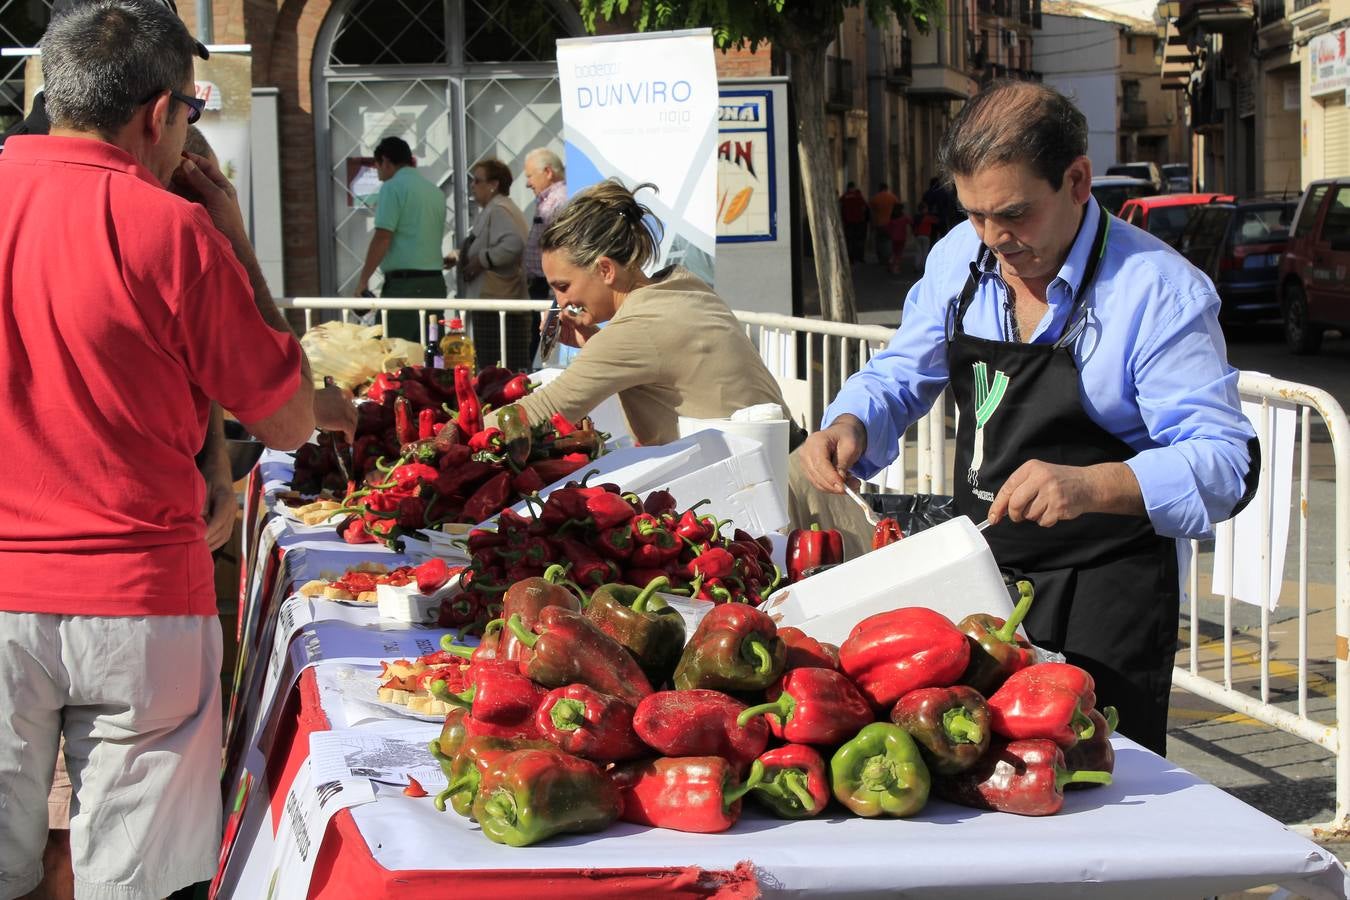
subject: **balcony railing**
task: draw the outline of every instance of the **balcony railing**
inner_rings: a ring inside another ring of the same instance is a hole
[[[1262,27],[1285,19],[1285,0],[1259,0],[1258,7],[1258,15]]]
[[[1123,103],[1121,114],[1121,127],[1127,129],[1139,129],[1147,127],[1148,123],[1147,104],[1144,100],[1126,99]]]
[[[1326,0],[1295,0],[1294,5],[1295,12],[1304,10],[1321,4],[1325,4]]]
[[[826,101],[828,106],[837,109],[852,109],[855,105],[855,90],[852,65],[852,60],[831,56],[827,58],[826,73]]]

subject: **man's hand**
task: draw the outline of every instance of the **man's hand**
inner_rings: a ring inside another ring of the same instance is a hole
[[[314,392],[314,414],[317,427],[322,430],[343,433],[349,443],[354,442],[357,421],[356,410],[351,392],[336,386],[326,386]]]
[[[816,488],[829,493],[842,493],[851,468],[865,451],[867,438],[866,429],[861,420],[850,414],[843,414],[826,429],[812,433],[798,451],[803,473]]]
[[[1125,514],[1143,516],[1147,514],[1138,483],[1131,469],[1121,462],[1082,467],[1049,464],[1039,460],[1030,460],[1022,465],[1009,477],[995,497],[988,515],[989,521],[995,523],[1006,517],[1015,522],[1030,521],[1046,527],[1092,512]]]
[[[228,481],[228,468],[224,474],[224,482],[218,476],[208,480],[206,503],[202,514],[206,522],[206,541],[210,550],[215,551],[228,541],[232,533],[238,506],[238,502],[232,485]]]
[[[228,239],[238,255],[240,247],[248,245],[247,231],[234,187],[214,163],[206,158],[185,151],[183,160],[173,174],[173,182],[183,196],[193,199],[205,208],[218,230]]]

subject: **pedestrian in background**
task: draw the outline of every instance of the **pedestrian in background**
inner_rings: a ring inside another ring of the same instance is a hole
[[[905,204],[901,202],[896,205],[886,229],[886,236],[890,242],[889,255],[889,270],[891,274],[900,274],[903,254],[908,240],[911,227],[911,219],[905,212]],[[916,268],[921,272],[922,268],[921,263],[916,263]]]
[[[881,182],[877,191],[869,200],[871,219],[878,264],[886,265],[892,261],[892,238],[889,226],[895,209],[900,199],[890,191],[887,183]]]
[[[549,148],[537,148],[526,154],[523,170],[524,178],[536,197],[535,210],[526,240],[524,260],[528,296],[532,299],[549,299],[551,292],[542,268],[539,246],[540,237],[551,223],[566,200],[565,168],[561,159]],[[541,332],[550,314],[556,314],[556,301],[551,311],[540,316],[540,328],[532,333],[530,355],[533,361],[538,351]]]
[[[400,138],[388,135],[377,145],[373,153],[381,186],[377,200],[373,234],[356,287],[356,296],[369,296],[369,281],[378,267],[385,277],[380,294],[382,298],[443,298],[447,296],[446,282],[442,272],[442,245],[446,220],[446,200],[440,189],[415,171],[415,162],[410,146]],[[388,312],[387,337],[398,337],[421,342],[418,313],[412,309]]]
[[[868,225],[869,207],[866,199],[854,182],[849,181],[840,200],[840,209],[847,251],[850,261],[862,263]]]

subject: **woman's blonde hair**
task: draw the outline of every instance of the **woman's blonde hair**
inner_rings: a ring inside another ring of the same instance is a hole
[[[590,268],[602,257],[609,257],[624,267],[641,269],[656,259],[664,226],[647,206],[637,201],[633,195],[646,188],[657,190],[654,184],[642,183],[630,191],[618,179],[609,179],[586,188],[568,201],[542,235],[540,241],[540,252],[564,251],[573,264],[581,268]]]

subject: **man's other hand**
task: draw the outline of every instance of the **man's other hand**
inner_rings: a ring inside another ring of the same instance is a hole
[[[238,503],[232,484],[225,480],[216,479],[207,481],[207,496],[203,514],[206,525],[206,541],[210,550],[215,551],[225,544],[232,534]],[[223,475],[228,480],[228,469]]]
[[[1051,464],[1038,460],[1030,460],[1019,467],[1007,480],[994,498],[987,518],[995,523],[1006,517],[1015,522],[1030,521],[1046,527],[1093,512],[1144,516],[1146,512],[1138,482],[1131,469],[1122,463],[1110,463],[1084,467]]]
[[[241,243],[248,245],[247,231],[234,187],[214,163],[206,158],[185,151],[183,160],[173,174],[173,182],[185,196],[194,199],[205,208],[219,231],[238,249]]]
[[[816,488],[829,493],[842,493],[850,470],[866,449],[866,430],[861,420],[851,414],[844,414],[831,423],[826,429],[812,433],[802,445],[798,452],[803,472]]]
[[[351,392],[336,386],[327,386],[314,391],[314,413],[317,427],[322,430],[343,433],[349,443],[354,442],[357,419],[356,410]]]

